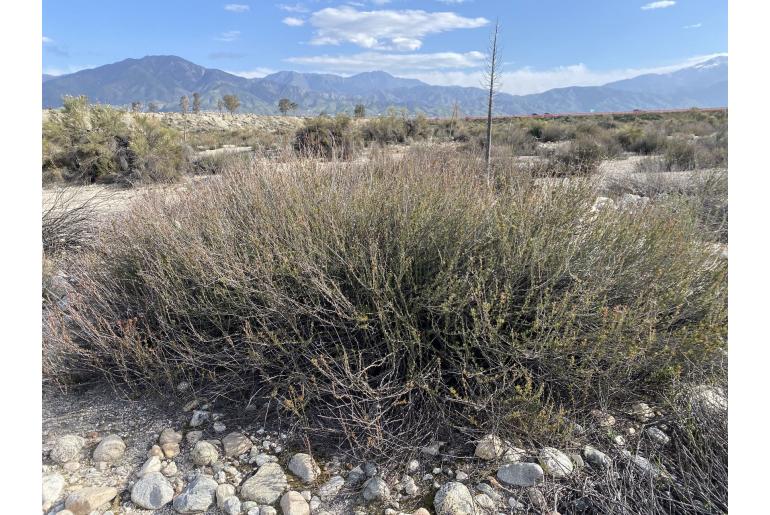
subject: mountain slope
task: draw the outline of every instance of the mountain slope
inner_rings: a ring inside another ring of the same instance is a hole
[[[203,110],[214,110],[224,94],[236,94],[241,102],[240,112],[276,114],[278,99],[286,97],[298,103],[298,114],[351,112],[355,104],[363,103],[370,114],[382,113],[392,106],[437,116],[450,114],[456,101],[464,115],[482,115],[486,107],[486,92],[480,88],[430,85],[415,79],[398,78],[381,71],[367,72],[347,77],[337,75],[283,71],[256,79],[248,79],[215,69],[209,69],[175,56],[150,56],[139,59],[129,59],[63,76],[43,78],[43,107],[59,107],[63,95],[87,95],[91,101],[124,106],[134,101],[155,102],[163,110],[178,110],[179,97],[200,93]],[[727,105],[727,57],[719,57],[667,74],[649,74],[600,86],[559,88],[537,94],[516,96],[500,93],[496,100],[496,114],[512,114],[607,111],[701,107],[721,107]]]

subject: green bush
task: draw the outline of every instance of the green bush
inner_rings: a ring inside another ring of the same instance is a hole
[[[348,159],[352,157],[356,144],[351,125],[351,118],[345,114],[334,117],[322,116],[306,120],[304,127],[298,129],[295,135],[294,146],[295,151],[304,156],[319,157],[330,159]]]
[[[89,105],[86,97],[64,97],[62,111],[50,113],[43,127],[43,180],[62,179],[69,182],[81,183],[93,183],[97,182],[131,184],[142,181],[165,181],[177,179],[186,171],[190,156],[184,152],[179,132],[162,126],[159,121],[139,115],[131,115],[107,106]]]
[[[344,438],[364,453],[390,452],[404,441],[416,446],[435,438],[435,428],[467,427],[535,439],[558,418],[587,404],[615,405],[668,392],[676,381],[703,369],[723,348],[726,323],[726,265],[703,247],[691,209],[673,200],[646,209],[643,216],[624,211],[590,212],[597,193],[590,182],[577,179],[537,184],[499,175],[489,188],[480,162],[422,152],[397,160],[377,160],[365,164],[333,163],[320,169],[308,160],[289,163],[281,173],[258,163],[178,194],[174,201],[149,198],[135,205],[121,224],[103,234],[95,250],[73,268],[79,294],[53,311],[49,322],[55,347],[84,367],[118,384],[167,390],[181,380],[191,381],[197,393],[233,400],[258,398],[279,410],[301,418],[307,427]]]

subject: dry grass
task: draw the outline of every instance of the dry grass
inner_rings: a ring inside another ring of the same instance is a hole
[[[600,402],[609,405],[642,395],[665,395],[677,382],[705,369],[722,348],[726,324],[726,263],[704,249],[698,218],[687,203],[673,198],[655,203],[642,213],[589,211],[598,191],[591,181],[575,179],[539,185],[499,164],[494,188],[486,187],[480,162],[449,153],[411,152],[399,161],[383,158],[365,164],[295,160],[281,169],[258,161],[234,167],[220,178],[174,196],[151,195],[134,205],[124,222],[103,234],[93,252],[83,254],[72,270],[79,293],[51,311],[47,343],[65,363],[77,362],[76,375],[99,375],[120,386],[166,390],[184,378],[204,393],[232,400],[261,398],[280,412],[296,417],[310,431],[342,439],[365,454],[384,456],[435,437],[435,428],[472,433],[496,428],[503,434],[552,440],[569,412]],[[51,364],[48,373],[66,381],[68,369]]]

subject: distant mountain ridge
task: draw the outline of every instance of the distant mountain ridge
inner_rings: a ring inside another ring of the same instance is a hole
[[[463,115],[483,115],[486,107],[486,93],[482,88],[430,85],[415,79],[398,78],[381,71],[366,72],[348,77],[327,74],[281,71],[261,78],[249,79],[219,70],[206,68],[176,56],[148,56],[140,59],[130,59],[57,77],[43,75],[43,107],[59,107],[63,95],[86,95],[93,102],[126,106],[135,101],[156,103],[163,111],[178,111],[180,96],[200,92],[203,110],[215,110],[219,99],[226,94],[236,94],[242,103],[239,112],[276,114],[278,99],[286,97],[299,104],[296,114],[351,112],[355,104],[364,104],[369,114],[383,113],[391,106],[435,116],[451,114],[456,101]],[[599,86],[558,88],[531,95],[513,95],[501,93],[496,97],[495,113],[501,115],[551,112],[555,113],[727,106],[728,59],[725,55],[669,73],[644,75]]]

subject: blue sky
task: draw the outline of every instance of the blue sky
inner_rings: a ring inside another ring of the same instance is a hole
[[[418,78],[433,84],[478,85],[491,23],[498,17],[502,28],[503,92],[530,93],[570,85],[595,85],[648,72],[670,71],[710,56],[727,52],[727,0],[414,0],[303,1],[239,0],[232,2],[166,0],[121,2],[110,0],[43,0],[43,71],[56,75],[144,55],[174,54],[204,66],[253,77],[284,69],[348,74],[379,69],[401,76]]]

